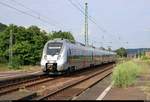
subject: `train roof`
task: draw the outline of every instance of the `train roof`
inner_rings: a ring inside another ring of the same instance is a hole
[[[101,53],[106,55],[109,54],[117,54],[114,52],[110,51],[102,50],[93,46],[85,46],[85,44],[78,42],[71,42],[67,39],[58,38],[51,40],[50,40],[46,43],[53,42],[61,42],[74,44],[78,46],[83,46],[81,47],[87,48],[93,50],[101,51]]]

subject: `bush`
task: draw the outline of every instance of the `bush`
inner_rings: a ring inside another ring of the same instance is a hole
[[[118,64],[115,68],[113,73],[112,78],[114,82],[114,85],[118,87],[126,87],[130,85],[134,84],[135,81],[137,76],[139,73],[139,71],[140,67],[138,65],[131,61],[126,62],[121,64]]]
[[[12,58],[12,63],[9,63],[8,66],[10,69],[20,69],[21,63],[20,65],[20,61],[21,59],[17,56],[16,56]]]
[[[142,55],[141,60],[150,60],[150,58],[146,56],[143,56]]]

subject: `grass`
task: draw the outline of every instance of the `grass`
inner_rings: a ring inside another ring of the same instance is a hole
[[[150,60],[150,57],[145,56],[141,56],[141,60],[145,61]]]
[[[139,64],[137,65],[141,65],[142,66],[141,70],[142,69],[140,72],[140,75],[143,79],[144,77],[144,80],[140,80],[144,82],[145,83],[139,86],[142,90],[143,90],[147,97],[147,100],[150,100],[150,80],[149,82],[150,74],[150,59],[143,59],[135,61]]]
[[[13,70],[11,69],[5,64],[0,63],[0,72],[7,71]]]
[[[137,61],[142,62],[146,64],[150,64],[150,57],[146,56],[142,56],[141,55],[140,60]]]
[[[126,87],[131,85],[134,84],[135,80],[136,82],[136,78],[140,73],[140,69],[141,67],[134,62],[132,61],[128,61],[117,65],[114,70],[113,73],[112,78],[115,86],[120,87]]]
[[[130,85],[134,85],[138,88],[139,88],[143,91],[146,96],[146,100],[150,100],[150,80],[149,82],[150,76],[150,58],[143,57],[143,58],[138,59],[134,59],[131,61],[124,62],[119,64],[119,62],[117,65],[113,73],[113,76],[112,76],[114,83],[115,86],[120,87],[126,87]]]

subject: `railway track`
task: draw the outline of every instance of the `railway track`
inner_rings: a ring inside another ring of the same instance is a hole
[[[99,81],[103,79],[112,73],[112,70],[113,66],[111,66],[107,67],[107,68],[94,73],[90,75],[86,76],[74,81],[67,83],[67,84],[60,87],[58,87],[55,89],[48,92],[46,93],[49,93],[38,98],[35,98],[35,100],[71,100],[78,95],[88,88],[92,86],[98,82]]]
[[[46,76],[44,76],[34,79],[34,78],[32,79],[19,82],[13,84],[9,84],[4,86],[0,86],[0,100],[10,99],[11,100],[10,96],[12,97],[20,93],[19,90],[21,88],[27,90],[28,90],[29,94],[30,92],[34,92],[37,94],[33,97],[28,99],[37,100],[51,100],[62,99],[61,97],[66,94],[66,98],[65,97],[63,98],[68,100],[72,99],[72,96],[76,96],[77,95],[89,87],[93,85],[100,80],[110,74],[113,66],[112,64],[107,64],[102,66],[100,67],[102,68],[94,68],[89,70],[85,70],[83,73],[82,71],[76,72],[71,75],[67,75],[61,76],[54,78]],[[74,88],[78,86],[86,86],[83,88]],[[67,92],[71,93],[69,97],[67,97],[68,96]],[[16,98],[19,99],[23,99],[21,95],[20,98]],[[12,100],[16,100],[14,97]],[[26,95],[29,96],[31,95]],[[71,91],[68,91],[69,90]]]
[[[28,74],[24,75],[26,74],[14,77],[10,77],[6,78],[6,76],[4,79],[0,79],[0,89],[6,87],[10,86],[14,84],[15,86],[15,84],[19,84],[19,83],[31,80],[37,79],[42,77],[46,77],[44,73],[38,73],[34,74]]]
[[[48,81],[55,79],[47,76],[41,76],[43,77],[38,77],[36,78],[23,81],[19,82],[6,85],[0,87],[0,96],[5,94],[13,92],[18,90],[23,89],[27,87],[31,87],[31,86],[35,85]]]

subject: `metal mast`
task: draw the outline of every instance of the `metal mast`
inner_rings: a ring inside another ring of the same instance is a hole
[[[9,45],[9,64],[12,65],[12,60],[13,54],[12,47],[13,43],[13,39],[12,36],[13,38],[12,31],[13,30],[10,30],[10,34]]]
[[[85,2],[85,44],[87,47],[88,43],[88,4],[89,3]]]

